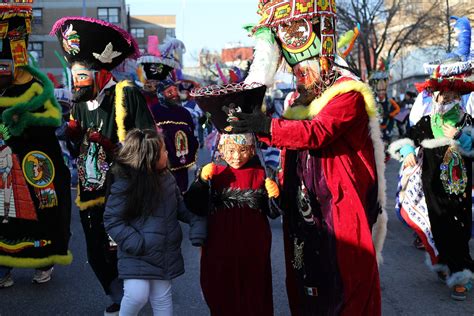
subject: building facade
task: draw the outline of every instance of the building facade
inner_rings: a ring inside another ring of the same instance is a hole
[[[38,64],[41,70],[45,72],[49,72],[56,76],[61,76],[62,72],[61,63],[54,51],[60,52],[59,44],[56,38],[48,35],[53,25],[58,19],[68,16],[80,16],[85,15],[90,17],[102,19],[115,24],[127,30],[129,25],[128,11],[126,5],[125,0],[63,0],[35,0],[33,7],[32,34],[29,41],[29,50],[37,59]]]
[[[176,15],[137,15],[130,17],[130,33],[134,36],[137,41],[141,51],[145,53],[147,46],[148,36],[154,35],[158,36],[159,42],[162,43],[167,36],[173,38],[175,37],[176,21]]]

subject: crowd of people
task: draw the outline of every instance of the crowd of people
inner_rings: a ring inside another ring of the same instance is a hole
[[[56,87],[45,74],[28,64],[27,45],[32,26],[32,10],[26,0],[0,4],[0,191],[0,289],[14,286],[13,268],[34,268],[33,283],[49,282],[56,264],[69,265],[73,259],[69,248],[71,213],[71,184],[77,185],[76,200],[87,248],[88,262],[109,300],[104,315],[137,315],[149,300],[155,315],[173,315],[172,280],[184,273],[181,221],[190,225],[189,238],[192,245],[200,248],[200,286],[211,315],[274,315],[270,248],[272,235],[268,219],[282,218],[287,292],[291,315],[382,315],[379,267],[387,229],[385,164],[390,155],[401,161],[397,210],[401,218],[416,234],[419,246],[427,252],[427,264],[448,287],[454,300],[465,300],[472,287],[474,266],[469,247],[472,230],[472,182],[474,82],[473,72],[474,52],[454,50],[443,60],[424,65],[431,78],[415,86],[419,94],[407,89],[401,102],[388,96],[389,65],[384,61],[365,83],[352,72],[344,59],[351,49],[341,52],[336,48],[336,1],[294,0],[259,0],[260,21],[248,30],[255,39],[255,57],[245,78],[232,75],[232,83],[202,87],[196,82],[179,77],[181,65],[174,52],[185,49],[182,42],[172,38],[160,46],[155,38],[142,55],[134,38],[116,25],[89,17],[64,17],[55,22],[50,35],[56,37],[72,78],[72,86]],[[280,63],[289,67],[295,78],[295,90],[262,112],[267,87],[271,87]],[[213,127],[212,158],[190,180],[187,175]],[[137,59],[139,81],[117,80],[112,71],[127,59]],[[467,18],[453,17],[457,25],[465,25]],[[284,2],[291,10],[278,10]],[[277,157],[277,163],[267,157],[269,153]],[[397,126],[398,140],[392,132]]]

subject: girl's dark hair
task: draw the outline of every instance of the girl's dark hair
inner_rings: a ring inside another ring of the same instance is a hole
[[[157,169],[157,163],[160,159],[162,149],[165,145],[163,136],[155,130],[149,129],[142,130],[134,129],[128,133],[120,150],[115,160],[115,164],[113,170],[114,174],[128,179],[128,186],[124,194],[127,196],[124,215],[124,219],[129,220],[140,217],[151,215],[152,211],[158,206],[159,200],[157,196],[160,190],[160,180],[161,176],[165,170],[161,170]]]

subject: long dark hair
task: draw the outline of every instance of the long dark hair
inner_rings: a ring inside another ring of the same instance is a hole
[[[115,160],[115,164],[113,170],[115,176],[122,177],[126,177],[128,181],[128,187],[124,193],[127,196],[124,215],[124,219],[129,220],[136,218],[149,216],[159,203],[159,199],[157,195],[160,191],[160,179],[166,169],[160,171],[157,167],[157,163],[160,159],[162,149],[165,145],[163,136],[155,130],[149,129],[142,130],[134,129],[128,133],[120,150]]]

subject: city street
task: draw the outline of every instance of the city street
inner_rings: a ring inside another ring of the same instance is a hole
[[[456,302],[451,299],[449,289],[438,281],[436,275],[428,270],[424,263],[425,256],[423,252],[414,248],[412,244],[413,238],[412,232],[397,219],[394,209],[394,199],[399,164],[392,159],[387,165],[386,177],[387,181],[388,210],[390,221],[384,252],[385,261],[380,270],[382,283],[383,315],[474,315],[474,293],[470,294],[465,302]],[[52,281],[43,285],[31,284],[33,270],[23,269],[14,270],[15,286],[0,290],[0,316],[27,315],[81,315],[96,316],[103,315],[103,310],[109,303],[87,262],[84,238],[78,215],[78,210],[73,208],[72,235],[70,246],[74,259],[71,266],[56,266]],[[208,315],[208,310],[201,294],[199,282],[199,249],[192,247],[187,237],[187,228],[184,224],[185,238],[182,245],[187,273],[173,281],[173,296],[175,315],[184,316],[195,316]],[[273,276],[273,287],[275,315],[290,315],[286,295],[284,283],[285,274],[282,235],[280,219],[272,221],[273,239],[272,254]],[[208,154],[202,150],[201,162],[208,162]],[[148,305],[142,314],[151,316],[151,310]],[[471,253],[474,254],[474,243],[471,242]]]

